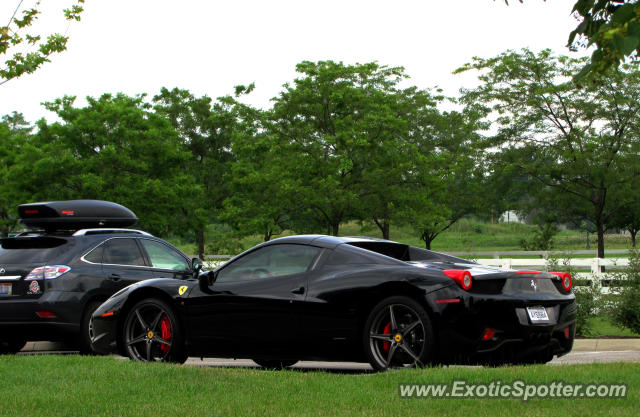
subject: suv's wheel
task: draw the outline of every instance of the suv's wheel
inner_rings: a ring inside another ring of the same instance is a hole
[[[20,351],[26,344],[25,340],[20,339],[18,340],[0,341],[0,354],[14,354]]]
[[[127,315],[122,330],[122,339],[125,352],[132,359],[138,361],[162,361],[180,363],[184,363],[187,358],[185,350],[183,333],[176,315],[173,309],[163,301],[155,298],[149,298],[141,301],[134,305]]]
[[[103,302],[97,301],[92,301],[87,304],[85,308],[81,322],[81,327],[79,345],[79,350],[81,354],[88,355],[94,355],[98,354],[93,350],[91,340],[93,336],[93,329],[91,317],[96,310]]]
[[[364,325],[363,340],[365,355],[374,369],[379,371],[391,368],[398,368],[423,366],[431,362],[435,343],[430,319],[426,311],[419,303],[412,299],[404,296],[394,296],[381,301],[371,311]]]
[[[287,368],[299,362],[295,360],[273,360],[253,359],[254,362],[260,366],[267,369],[277,369],[275,370]]]

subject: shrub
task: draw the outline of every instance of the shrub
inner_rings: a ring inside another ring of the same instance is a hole
[[[550,250],[554,248],[555,244],[554,239],[555,235],[559,233],[559,229],[552,223],[546,223],[538,226],[533,233],[533,235],[528,239],[523,239],[520,241],[520,245],[524,251],[546,250]]]
[[[628,329],[636,333],[640,333],[640,252],[634,248],[630,253],[629,262],[629,268],[623,272],[619,274],[618,285],[615,287],[618,292],[618,296],[614,298],[612,311],[611,311],[613,322],[620,327]]]
[[[564,258],[551,255],[547,260],[547,270],[552,271],[561,271],[570,273],[573,278],[573,291],[575,295],[577,307],[576,326],[576,336],[581,337],[587,337],[592,335],[592,326],[591,319],[597,316],[602,311],[601,284],[597,277],[592,276],[591,279],[576,279],[576,271],[571,267],[568,255]]]

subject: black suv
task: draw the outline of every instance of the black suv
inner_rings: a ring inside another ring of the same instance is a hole
[[[0,240],[0,353],[18,352],[28,341],[42,340],[76,342],[83,353],[91,353],[91,315],[100,304],[120,289],[137,281],[153,278],[188,278],[194,275],[194,261],[172,245],[143,231],[109,227],[132,225],[137,219],[131,211],[115,203],[93,200],[77,200],[60,202],[26,204],[18,207],[22,223],[35,230]]]

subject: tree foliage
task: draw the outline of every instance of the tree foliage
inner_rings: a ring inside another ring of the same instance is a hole
[[[534,180],[530,194],[536,196],[551,193],[555,201],[555,211],[594,222],[598,235],[598,257],[604,257],[604,233],[616,212],[629,204],[631,196],[617,191],[638,179],[637,154],[640,144],[638,113],[640,109],[640,73],[633,67],[625,65],[619,70],[613,70],[579,88],[571,77],[585,64],[585,60],[552,55],[548,49],[537,54],[526,49],[520,52],[509,51],[490,59],[476,59],[457,71],[477,70],[482,84],[478,87],[464,92],[463,101],[470,104],[484,103],[487,115],[495,119],[497,133],[492,136],[492,146],[500,150],[496,160],[510,169]]]
[[[585,74],[593,69],[601,73],[611,68],[616,68],[628,58],[638,60],[640,49],[640,4],[635,0],[578,0],[575,4],[572,11],[579,17],[580,23],[571,33],[568,41],[571,48],[575,50],[581,48],[595,46],[596,48],[591,57],[591,61],[581,70],[581,74]]]
[[[195,231],[199,256],[203,257],[205,249],[205,232],[208,226],[219,214],[224,200],[230,191],[226,176],[234,159],[231,149],[234,137],[242,131],[235,101],[229,97],[224,97],[215,101],[206,96],[196,97],[188,91],[176,88],[170,90],[163,88],[160,93],[153,98],[156,114],[169,120],[178,133],[183,150],[191,159],[183,171],[199,186],[200,193],[192,192],[182,197],[185,218],[191,225],[190,229]]]
[[[115,201],[130,208],[140,216],[141,226],[155,234],[165,235],[171,232],[178,232],[185,227],[185,213],[180,211],[184,206],[174,204],[199,191],[185,170],[189,156],[180,146],[177,133],[166,119],[150,111],[142,97],[131,97],[121,94],[114,96],[106,94],[97,99],[89,97],[87,107],[75,107],[73,97],[65,97],[46,104],[48,109],[55,112],[62,121],[49,124],[43,119],[38,122],[38,132],[22,143],[14,164],[7,174],[8,183],[23,196],[21,202],[73,199],[99,199]]]
[[[31,28],[41,14],[40,1],[30,8],[22,8],[23,1],[19,1],[15,10],[5,26],[0,26],[0,57],[7,57],[4,64],[0,65],[0,85],[24,74],[34,73],[42,64],[50,61],[50,55],[66,50],[68,37],[59,33],[52,33],[47,35],[31,32]],[[70,7],[62,10],[65,19],[69,21],[79,21],[83,10],[84,0],[72,0]]]

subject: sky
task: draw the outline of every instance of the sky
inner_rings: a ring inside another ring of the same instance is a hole
[[[43,14],[36,28],[44,33],[56,32],[65,33],[70,37],[67,51],[55,55],[36,72],[0,85],[0,116],[18,110],[31,122],[43,117],[53,121],[56,117],[40,104],[67,95],[78,96],[77,104],[84,105],[86,96],[98,97],[105,93],[147,94],[153,97],[162,87],[187,89],[197,96],[217,97],[233,93],[235,85],[255,83],[256,89],[243,101],[264,109],[282,89],[282,85],[296,78],[295,65],[302,61],[334,60],[350,64],[375,61],[383,65],[404,67],[411,84],[423,88],[441,87],[447,95],[455,96],[461,87],[474,85],[474,74],[452,75],[453,71],[476,56],[492,57],[508,49],[530,48],[535,51],[549,47],[557,53],[572,54],[566,47],[569,32],[578,24],[570,13],[575,0],[525,0],[524,4],[511,0],[508,7],[503,0],[341,0],[310,1],[306,0],[226,0],[87,0],[81,22],[69,24],[60,18],[62,6],[70,0],[43,1]],[[0,19],[8,20],[20,0],[1,0]],[[23,0],[23,7],[33,4],[36,0]]]

